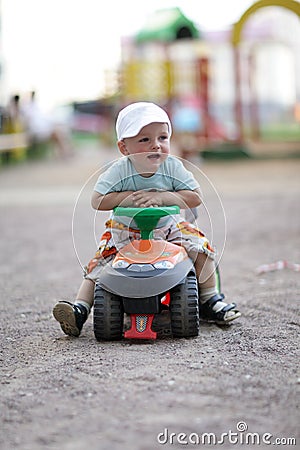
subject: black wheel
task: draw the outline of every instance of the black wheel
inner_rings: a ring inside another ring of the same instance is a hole
[[[97,284],[95,288],[94,311],[94,333],[97,340],[117,340],[122,338],[124,317],[123,306],[121,298],[105,290]]]
[[[187,275],[187,276],[183,284],[174,287],[170,293],[170,313],[172,333],[174,337],[187,337],[198,336],[199,332],[199,318],[198,295],[198,289],[197,280],[195,274],[191,273]]]

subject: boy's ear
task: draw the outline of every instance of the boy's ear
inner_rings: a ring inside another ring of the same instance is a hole
[[[117,142],[117,143],[119,150],[122,154],[126,156],[127,154],[128,156],[128,150],[127,150],[125,142],[122,140],[120,141]]]

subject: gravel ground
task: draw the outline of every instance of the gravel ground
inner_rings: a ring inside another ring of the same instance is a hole
[[[161,338],[153,342],[98,342],[94,339],[91,315],[79,339],[65,336],[52,316],[52,307],[58,299],[73,299],[81,280],[81,263],[85,263],[93,253],[106,215],[96,218],[89,205],[89,197],[98,168],[118,155],[112,149],[87,149],[68,161],[48,160],[0,169],[1,240],[1,336],[0,449],[5,450],[81,450],[88,448],[103,450],[152,450],[160,448],[259,448],[269,443],[287,448],[299,448],[299,381],[298,365],[299,299],[300,274],[291,267],[257,275],[256,267],[285,259],[289,264],[300,263],[299,160],[252,160],[202,163],[201,167],[212,184],[205,181],[195,168],[202,181],[208,215],[204,207],[200,208],[200,221],[211,235],[209,218],[212,218],[214,240],[221,249],[227,237],[221,263],[223,290],[228,300],[237,302],[243,316],[227,328],[201,322],[200,336],[192,339]]]

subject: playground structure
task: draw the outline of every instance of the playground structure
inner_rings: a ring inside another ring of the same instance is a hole
[[[122,38],[122,58],[118,72],[107,74],[107,91],[102,99],[81,103],[74,103],[74,130],[98,134],[106,145],[111,145],[115,142],[114,127],[115,117],[119,108],[133,101],[147,100],[156,102],[167,109],[174,125],[173,150],[186,159],[200,153],[206,157],[222,157],[260,155],[269,146],[268,154],[277,148],[279,153],[300,153],[300,29],[299,25],[300,3],[294,0],[259,0],[246,10],[230,30],[207,33],[201,32],[193,21],[184,16],[177,7],[158,11],[150,16],[145,26],[137,35]],[[28,140],[26,134],[17,131],[15,126],[6,127],[3,119],[0,131],[0,164],[7,161],[24,159],[28,154]],[[272,134],[265,132],[266,105],[262,96],[261,77],[265,77],[264,86],[277,88],[274,82],[278,69],[286,67],[287,78],[282,78],[278,90],[290,89],[290,104],[281,109],[274,120],[274,112],[278,106],[274,102],[267,105],[269,118],[274,124]],[[264,75],[261,60],[273,52],[268,69]],[[273,10],[289,15],[283,24],[280,16],[271,21]],[[287,120],[289,127],[280,134]],[[260,17],[266,12],[265,20],[260,22]],[[6,114],[0,111],[2,120]]]
[[[178,8],[158,11],[151,16],[142,30],[132,38],[124,38],[122,46],[121,81],[120,90],[123,104],[143,99],[157,102],[167,109],[173,121],[175,141],[178,145],[181,156],[185,157],[200,150],[204,153],[217,146],[225,146],[225,153],[234,148],[243,153],[247,153],[247,148],[250,142],[262,141],[259,102],[257,91],[257,55],[262,44],[271,45],[278,43],[289,49],[296,74],[298,64],[298,73],[300,63],[296,48],[286,39],[285,41],[272,30],[261,33],[249,28],[249,20],[259,10],[272,6],[277,6],[294,13],[295,17],[300,15],[300,4],[293,0],[260,0],[247,9],[229,33],[223,35],[223,41],[227,46],[228,59],[225,64],[230,67],[226,78],[226,70],[223,70],[222,88],[232,91],[230,112],[224,110],[221,114],[215,101],[217,63],[215,55],[215,43],[201,33],[193,22],[186,18]],[[295,75],[292,88],[295,93],[295,113],[300,94]],[[297,122],[296,112],[293,119]]]
[[[241,63],[241,53],[242,33],[246,23],[252,15],[263,8],[271,6],[278,6],[286,9],[296,14],[300,18],[300,5],[297,1],[291,0],[260,0],[247,9],[236,24],[234,24],[231,37],[234,53],[235,86],[236,87],[235,104],[235,115],[237,127],[237,138],[240,142],[244,140],[244,126],[243,117],[241,75],[242,70]],[[259,122],[254,84],[254,65],[255,51],[257,50],[257,46],[253,45],[248,55],[248,73],[250,89],[250,107],[251,123],[253,132],[253,136],[256,140],[260,137]],[[296,103],[300,98],[300,92],[296,92]]]

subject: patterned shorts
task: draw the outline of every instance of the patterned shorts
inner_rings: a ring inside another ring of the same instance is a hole
[[[105,224],[106,228],[101,238],[97,252],[85,268],[84,277],[96,281],[102,270],[103,266],[111,262],[117,252],[131,241],[135,239],[140,239],[140,234],[139,230],[130,228],[123,224],[110,219]],[[161,239],[184,247],[191,259],[194,261],[198,253],[203,253],[212,259],[216,258],[214,250],[210,245],[208,240],[202,231],[184,219],[180,219],[178,222],[172,221],[163,227],[155,229],[153,235],[154,239]]]

